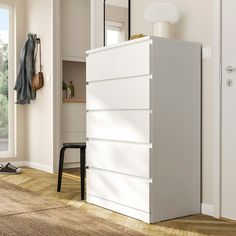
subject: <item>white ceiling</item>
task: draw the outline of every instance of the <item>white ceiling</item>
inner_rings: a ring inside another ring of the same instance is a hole
[[[120,7],[128,8],[128,0],[106,0],[106,4]]]

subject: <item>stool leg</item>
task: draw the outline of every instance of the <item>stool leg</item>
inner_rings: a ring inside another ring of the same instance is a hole
[[[63,171],[64,160],[64,156],[66,148],[64,147],[63,147],[60,152],[60,159],[59,164],[58,179],[57,192],[60,192],[61,190],[62,175]]]
[[[85,186],[85,150],[86,149],[82,148],[80,150],[80,165],[81,169],[80,167],[81,177],[81,200],[84,200],[85,196],[84,198]]]

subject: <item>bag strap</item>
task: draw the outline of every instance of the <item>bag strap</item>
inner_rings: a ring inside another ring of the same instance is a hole
[[[36,45],[37,43],[36,49],[34,61],[35,61],[35,67],[37,63],[37,56],[39,50],[39,54],[40,66],[40,72],[42,72],[42,67],[41,52],[41,40],[37,38],[36,41]]]
[[[42,72],[42,66],[41,53],[41,41],[42,40],[38,39],[39,53],[40,67],[40,72]]]

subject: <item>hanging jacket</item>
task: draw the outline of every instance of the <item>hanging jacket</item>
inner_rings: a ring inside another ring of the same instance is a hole
[[[28,39],[25,44],[21,51],[20,58],[20,65],[17,77],[16,83],[14,88],[17,92],[17,100],[16,104],[22,104],[20,105],[26,104],[30,104],[30,100],[34,100],[36,97],[36,93],[32,90],[32,86],[31,85],[33,76],[35,72],[35,50],[37,43],[37,36],[32,34],[28,34]]]

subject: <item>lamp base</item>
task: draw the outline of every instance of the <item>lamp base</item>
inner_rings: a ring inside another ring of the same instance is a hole
[[[158,22],[154,23],[154,36],[158,37],[171,38],[172,34],[172,24],[168,22]]]

